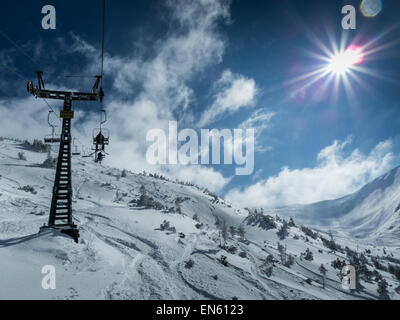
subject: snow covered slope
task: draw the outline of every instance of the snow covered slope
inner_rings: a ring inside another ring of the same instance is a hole
[[[334,232],[370,242],[385,245],[399,245],[400,240],[400,168],[398,167],[361,188],[358,192],[336,200],[325,201],[308,205],[304,205],[285,207],[272,210],[268,210],[268,212],[288,217],[291,216],[301,222],[319,229],[325,230],[330,229]]]
[[[306,235],[308,231],[290,224],[282,239],[277,232],[287,222],[278,218],[255,214],[232,206],[204,189],[142,174],[126,172],[93,163],[92,159],[77,157],[73,160],[74,219],[80,230],[81,239],[77,245],[69,238],[55,231],[37,232],[47,221],[55,170],[40,166],[48,155],[25,149],[21,143],[4,139],[0,143],[0,299],[271,299],[378,299],[378,283],[387,282],[387,298],[400,299],[399,279],[394,276],[394,266],[399,266],[400,256],[399,246],[372,246],[358,243],[348,238],[336,240],[340,249],[334,250],[327,248],[323,232],[314,238]],[[351,260],[353,255],[366,257],[365,267],[372,273],[368,279],[361,279],[358,290],[349,291],[342,288],[339,270],[331,266],[333,259]],[[56,290],[42,289],[42,268],[47,265],[54,266],[56,271]],[[325,285],[319,270],[322,263],[327,270]],[[304,253],[308,249],[313,253],[313,259],[305,259]],[[24,152],[25,160],[19,160],[19,152]],[[145,197],[145,205],[139,201]]]

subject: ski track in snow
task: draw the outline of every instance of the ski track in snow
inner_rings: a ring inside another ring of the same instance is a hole
[[[266,231],[246,224],[246,210],[233,208],[222,199],[215,198],[203,190],[146,176],[129,173],[127,177],[121,178],[119,170],[94,164],[88,159],[73,159],[73,190],[74,222],[79,225],[81,236],[78,246],[71,239],[52,230],[37,234],[38,228],[47,222],[54,174],[54,170],[39,167],[47,155],[23,149],[28,161],[17,160],[17,155],[20,149],[17,143],[0,140],[0,274],[5,276],[0,277],[0,298],[39,299],[208,299],[216,300],[237,298],[242,299],[377,299],[376,284],[364,284],[365,288],[362,292],[349,292],[341,288],[341,283],[329,263],[337,258],[345,259],[342,253],[330,252],[317,241],[305,241],[299,228],[290,228],[288,238],[281,242],[287,245],[288,253],[294,256],[295,264],[289,269],[278,262],[274,264],[272,275],[268,277],[261,269],[262,262],[268,254],[278,258],[276,229]],[[129,205],[130,200],[139,198],[140,185],[144,185],[148,194],[167,208],[174,207],[175,198],[181,198],[182,215],[149,209],[135,208]],[[215,225],[216,219],[225,221],[228,226],[243,226],[246,233],[247,243],[234,236],[228,237],[227,246],[236,247],[239,251],[232,254],[220,247],[220,231]],[[379,246],[372,240],[371,245],[364,241],[359,245],[388,261],[389,254],[393,254],[390,263],[398,263],[400,259],[400,248],[390,240],[386,246]],[[55,265],[57,272],[57,291],[48,291],[41,289],[41,267],[48,264]],[[351,238],[343,231],[336,237],[342,244],[358,250],[358,242]],[[391,299],[400,299],[400,295],[393,291],[400,283],[387,273],[382,273],[390,286]],[[326,288],[316,282],[322,279],[317,270],[322,262],[327,267]],[[299,257],[308,248],[315,253],[314,261],[305,263]],[[161,231],[159,225],[166,219],[176,228],[176,233]],[[36,195],[18,189],[28,185],[34,187]],[[396,225],[398,220],[388,215],[384,222],[386,229],[388,221]],[[387,186],[384,196],[398,201],[389,195],[394,186]],[[228,265],[224,266],[219,260],[222,254],[227,256]],[[195,228],[194,213],[204,226]],[[389,233],[384,234],[374,233],[381,237],[391,239]],[[369,189],[365,188],[361,195],[368,196]],[[306,283],[307,277],[313,280],[311,285]],[[186,266],[189,260],[193,260],[193,266]],[[293,234],[302,239],[293,240]],[[178,236],[179,232],[183,232],[185,237]],[[387,250],[387,254],[383,254],[383,247]],[[239,250],[246,256],[240,257]],[[384,204],[390,208],[393,204]]]

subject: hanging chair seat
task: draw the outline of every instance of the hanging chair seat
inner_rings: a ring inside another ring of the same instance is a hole
[[[45,137],[44,140],[45,143],[48,144],[56,143],[60,143],[61,139],[60,138],[50,137]]]

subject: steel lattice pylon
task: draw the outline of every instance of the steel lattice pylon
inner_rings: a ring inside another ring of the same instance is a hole
[[[62,231],[72,236],[76,242],[78,241],[79,233],[76,226],[72,221],[72,190],[71,167],[71,118],[65,117],[63,119],[61,138],[59,149],[57,165],[54,185],[48,227],[65,228]],[[71,95],[65,95],[64,102],[64,114],[72,113],[72,100]]]
[[[38,79],[38,87],[34,87],[33,83],[29,82],[27,87],[29,92],[38,98],[42,98],[64,100],[64,105],[63,109],[60,113],[63,122],[58,156],[56,172],[51,203],[49,221],[47,226],[43,226],[41,229],[51,228],[58,229],[62,232],[69,235],[78,243],[79,231],[77,227],[73,222],[72,215],[72,197],[71,154],[72,143],[71,134],[71,123],[74,116],[74,112],[72,108],[72,103],[74,100],[87,101],[103,101],[104,93],[101,87],[98,91],[101,76],[97,76],[97,80],[91,92],[72,92],[48,90],[45,89],[41,71],[37,71]]]

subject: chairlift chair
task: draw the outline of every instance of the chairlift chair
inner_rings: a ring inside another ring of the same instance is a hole
[[[82,152],[82,157],[85,157],[87,155],[87,151],[85,146],[82,146],[82,150],[81,148]]]
[[[92,133],[93,139],[93,146],[92,150],[96,151],[100,151],[100,150],[104,151],[104,147],[105,145],[109,145],[109,130],[105,128],[95,128]]]
[[[97,162],[101,163],[107,153],[105,151],[105,146],[110,144],[109,143],[109,139],[110,133],[108,129],[104,128],[102,128],[102,126],[107,120],[107,114],[105,110],[101,110],[101,112],[100,127],[98,128],[93,129],[92,133],[93,141],[93,145],[92,150],[94,151],[95,157],[95,162]],[[103,113],[104,115],[104,121],[103,118]]]
[[[104,154],[101,150],[100,152],[96,152],[95,161],[96,163],[100,163],[100,165],[105,157],[105,151]]]
[[[74,136],[73,141],[73,148],[72,155],[74,156],[78,156],[82,154],[78,151],[78,147],[75,143],[76,138]]]
[[[49,110],[48,117],[48,123],[52,130],[52,132],[50,135],[46,135],[44,138],[44,143],[49,144],[60,143],[61,139],[60,140],[60,136],[56,135],[55,132],[56,125],[53,125],[50,121],[50,117],[53,112],[54,114],[54,111],[53,110]]]

